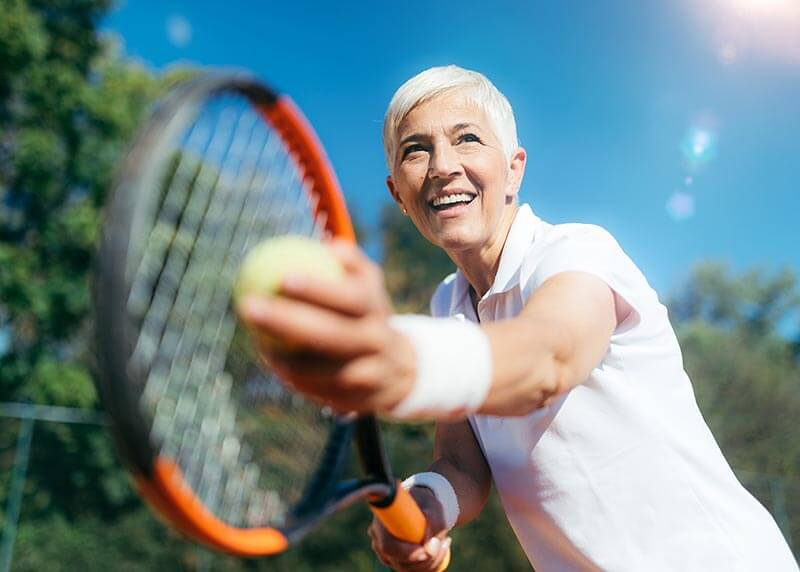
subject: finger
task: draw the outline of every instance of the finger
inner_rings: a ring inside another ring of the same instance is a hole
[[[438,572],[446,559],[450,549],[450,540],[449,538],[442,542],[438,551],[435,557],[430,555],[425,548],[421,553],[415,553],[407,560],[400,560],[393,562],[395,569],[407,572]]]
[[[425,543],[424,548],[426,553],[432,558],[438,556],[439,552],[441,548],[442,541],[437,537],[432,537]]]
[[[380,380],[385,379],[382,361],[377,357],[366,356],[344,361],[306,354],[283,354],[274,352],[265,356],[266,361],[277,376],[292,388],[302,392],[340,411],[362,411],[379,409],[392,404],[400,398],[395,391],[382,391],[378,396],[376,392]]]
[[[437,555],[432,557],[430,564],[431,565],[430,570],[436,571],[440,570],[442,565],[448,557],[451,549],[452,540],[449,536],[442,541]]]
[[[424,546],[399,540],[391,535],[384,529],[380,529],[373,539],[373,545],[376,551],[380,556],[389,561],[392,568],[397,569],[417,571],[427,570],[429,566],[428,563],[434,559]]]
[[[339,282],[331,280],[319,279],[310,275],[291,275],[281,282],[280,293],[291,298],[309,303],[351,316],[364,316],[370,309],[370,293],[366,281],[355,278],[348,278]]]
[[[329,360],[314,358],[287,357],[286,354],[271,353],[263,356],[272,372],[292,391],[300,391],[321,403],[325,403],[331,391],[326,391],[328,382],[336,376],[341,366],[341,362],[334,363]]]
[[[398,570],[404,572],[438,572],[438,566],[442,564],[426,555],[426,556],[418,561],[406,561],[392,562],[389,566],[394,570]]]
[[[376,535],[375,541],[381,553],[388,559],[396,563],[408,563],[419,562],[431,558],[425,551],[424,547],[419,544],[406,542],[398,539],[392,536],[384,529],[379,529]]]
[[[379,295],[382,299],[379,301],[386,311],[391,312],[391,302],[385,290],[385,278],[382,268],[372,260],[358,247],[340,240],[331,243],[331,250],[345,268],[346,272],[361,282],[362,278],[369,296]],[[377,301],[373,299],[373,303]]]
[[[379,558],[384,565],[395,571],[412,572],[426,572],[433,570],[431,566],[432,560],[425,554],[418,560],[396,559],[388,557],[381,557],[379,554]]]
[[[280,297],[270,298],[246,297],[241,306],[240,315],[250,328],[254,328],[262,334],[272,337],[289,346],[294,346],[316,353],[339,357],[349,357],[377,350],[376,329],[368,329],[364,323],[312,305]]]
[[[452,540],[448,537],[441,539],[437,536],[431,538],[426,542],[421,551],[415,551],[408,560],[399,562],[398,563],[403,569],[409,572],[437,572],[448,557]]]
[[[390,535],[381,524],[374,522],[369,531],[372,541],[372,547],[376,554],[383,564],[395,570],[407,572],[437,572],[439,564],[445,559],[438,552],[436,558],[431,556],[425,546],[401,541]]]
[[[328,245],[330,251],[344,267],[348,273],[362,274],[369,271],[370,266],[374,264],[358,246],[346,241],[339,239],[333,239]]]

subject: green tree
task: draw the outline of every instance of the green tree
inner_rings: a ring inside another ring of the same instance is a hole
[[[692,380],[699,405],[721,448],[744,484],[771,510],[796,550],[800,547],[800,424],[800,362],[798,354],[800,296],[794,274],[788,270],[772,274],[754,270],[737,276],[719,263],[705,263],[696,267],[685,284],[669,302],[671,317],[678,333],[686,368]]]
[[[455,266],[443,251],[429,243],[419,232],[407,216],[403,215],[394,203],[387,203],[381,214],[381,235],[383,250],[383,269],[385,274],[386,284],[398,312],[419,312],[427,314],[430,298],[439,282],[446,276],[455,271]]]
[[[111,39],[102,39],[95,26],[111,4],[106,0],[0,0],[0,400],[91,408],[98,407],[92,383],[92,327],[90,313],[91,266],[102,210],[115,161],[147,105],[168,85],[191,71],[173,70],[159,76],[120,57]],[[164,531],[143,509],[130,488],[105,431],[90,427],[37,423],[16,550],[21,556],[14,569],[72,568],[66,560],[45,565],[35,559],[59,555],[33,548],[44,539],[54,549],[96,544],[101,552],[126,552],[134,563],[137,551],[121,537],[118,547],[111,548],[115,520],[123,527],[133,519],[149,519],[151,526],[138,529],[137,543],[155,543],[154,530]],[[8,469],[14,455],[12,432],[0,442],[0,467]],[[0,483],[0,510],[5,507],[7,472]],[[87,562],[104,560],[99,554],[86,553]]]

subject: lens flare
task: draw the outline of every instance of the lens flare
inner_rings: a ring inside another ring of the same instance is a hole
[[[710,127],[692,126],[685,135],[680,145],[681,151],[688,165],[692,168],[697,168],[711,161],[716,156],[716,143],[717,139],[716,135]]]
[[[686,5],[700,17],[712,43],[711,49],[715,50],[720,64],[728,66],[747,60],[769,58],[800,66],[800,0],[706,0],[702,1],[686,0]]]
[[[670,197],[666,205],[667,211],[673,220],[677,222],[681,222],[689,219],[693,217],[695,213],[695,203],[692,195],[682,190],[676,190]]]
[[[187,47],[192,39],[193,31],[191,23],[182,15],[171,15],[166,22],[166,31],[170,43],[179,48]]]
[[[739,51],[737,47],[734,43],[730,42],[725,42],[719,49],[718,55],[721,62],[726,65],[732,65],[736,63],[739,57]]]
[[[795,14],[797,11],[797,4],[796,0],[728,0],[733,9],[741,15],[760,15],[778,18],[779,17]]]

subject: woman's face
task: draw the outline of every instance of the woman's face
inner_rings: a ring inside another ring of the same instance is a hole
[[[398,144],[394,159],[394,176],[387,179],[387,185],[394,198],[407,213],[421,233],[430,241],[448,251],[483,250],[503,241],[515,209],[513,200],[518,191],[525,165],[525,151],[519,147],[511,159],[507,158],[487,116],[476,104],[457,92],[448,92],[414,108],[399,125],[397,136]]]

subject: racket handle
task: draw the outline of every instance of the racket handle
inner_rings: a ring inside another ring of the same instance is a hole
[[[390,534],[399,540],[415,544],[422,544],[425,537],[426,527],[426,518],[411,495],[398,481],[395,497],[391,504],[385,507],[379,507],[369,504],[370,508],[375,516],[383,525]],[[448,567],[451,555],[449,550],[437,572],[442,572]]]

